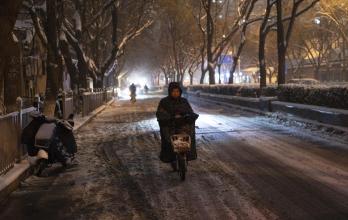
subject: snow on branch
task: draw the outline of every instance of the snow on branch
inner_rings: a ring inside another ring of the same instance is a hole
[[[93,18],[84,26],[84,30],[87,29],[95,23],[99,17],[103,15],[107,9],[108,10],[112,5],[114,5],[118,8],[120,4],[119,0],[111,0],[104,4],[104,5],[94,16],[90,16]]]
[[[146,29],[150,27],[154,22],[154,20],[150,19],[152,20],[149,20],[140,27],[139,28],[137,27],[131,28],[123,38],[118,45],[114,45],[114,46],[109,57],[106,60],[106,61],[101,69],[101,72],[104,73],[109,69],[111,65],[113,65],[117,58],[119,58],[124,52],[124,50],[127,44],[130,40],[132,40],[138,36]]]
[[[37,14],[36,9],[26,1],[24,2],[23,3],[23,7],[28,10],[29,13],[33,22],[36,33],[37,33],[39,38],[45,47],[47,47],[47,39],[44,28],[42,27],[42,23],[40,18]]]

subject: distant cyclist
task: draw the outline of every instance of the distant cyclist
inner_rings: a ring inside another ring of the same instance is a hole
[[[145,85],[144,88],[144,93],[147,94],[148,94],[149,89],[147,85]]]
[[[130,93],[131,101],[132,102],[134,103],[136,100],[136,85],[135,87],[134,83],[132,83],[129,88]]]

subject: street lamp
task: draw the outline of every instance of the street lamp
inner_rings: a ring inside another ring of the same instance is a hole
[[[320,25],[321,21],[319,17],[315,17],[317,18],[314,18],[314,23],[318,25]]]

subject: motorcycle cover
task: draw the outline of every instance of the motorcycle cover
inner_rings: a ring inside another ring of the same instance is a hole
[[[37,117],[36,117],[23,129],[21,137],[21,143],[27,146],[27,149],[29,156],[34,156],[37,154],[38,150],[38,148],[34,147],[35,143],[35,137],[37,132],[41,126],[43,124],[46,122],[46,118],[43,116],[39,116]]]
[[[62,121],[57,127],[57,134],[59,138],[63,144],[65,146],[68,153],[73,154],[77,152],[77,146],[76,141],[73,134],[73,129],[71,125],[66,121]]]

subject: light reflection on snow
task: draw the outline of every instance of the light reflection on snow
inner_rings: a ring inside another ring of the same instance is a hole
[[[141,92],[143,91],[137,91],[136,98],[138,100],[143,100],[153,98],[161,98],[165,95],[163,95],[159,93],[153,93],[145,94]],[[130,94],[129,89],[122,89],[124,90],[120,90],[118,94],[118,99],[121,100],[130,100]]]
[[[202,127],[198,125],[201,125],[208,124],[213,126],[215,126],[213,125],[218,126],[218,123],[216,121],[217,117],[216,115],[208,114],[200,114],[198,119],[196,123],[199,127]]]

